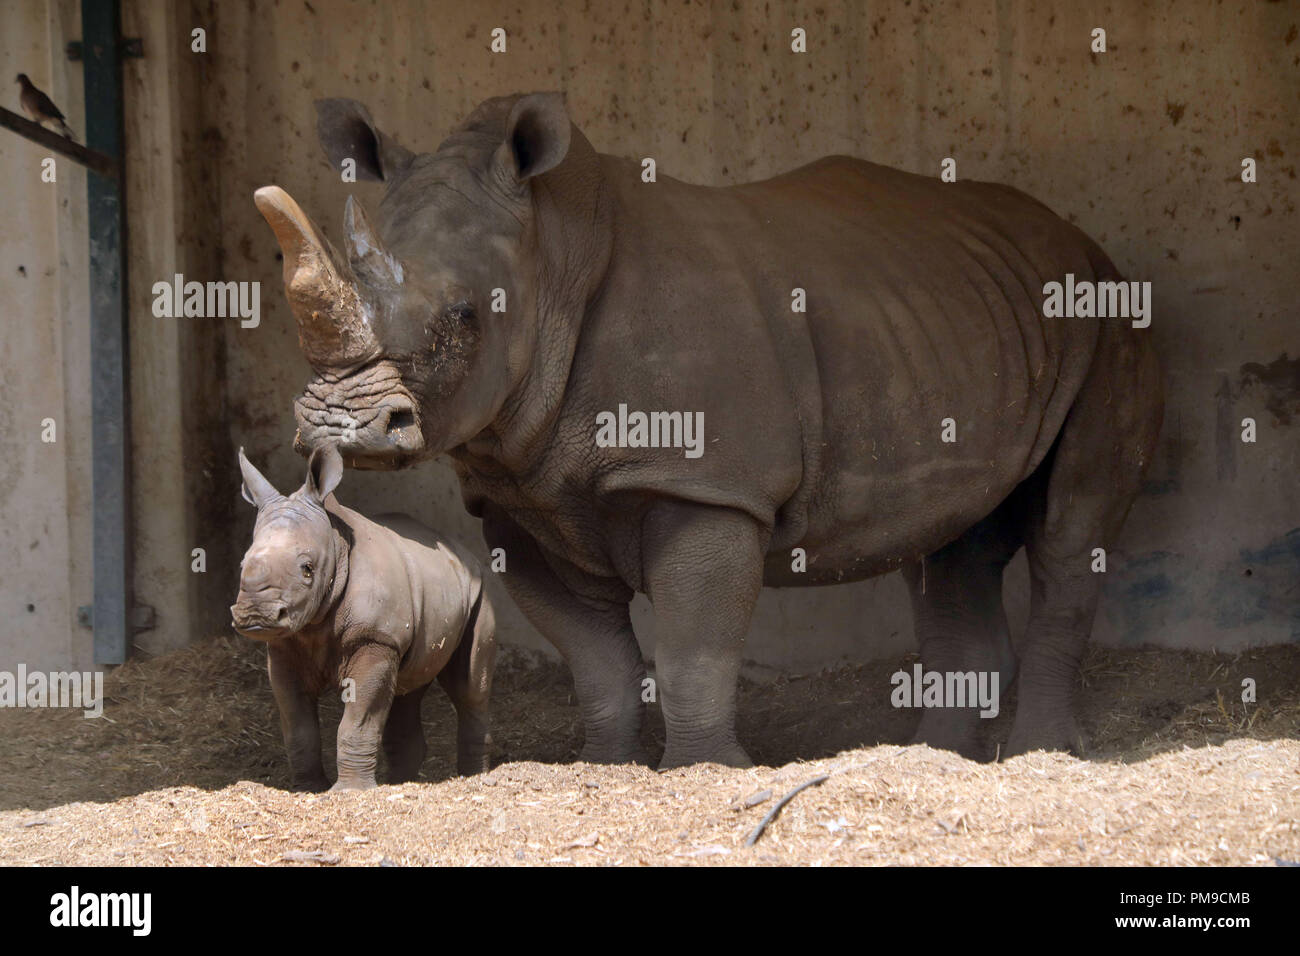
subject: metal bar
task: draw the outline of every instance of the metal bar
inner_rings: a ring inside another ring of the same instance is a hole
[[[129,479],[128,334],[126,300],[125,212],[121,179],[90,170],[87,175],[90,284],[93,522],[93,599],[94,659],[99,665],[124,663],[130,642],[131,546]],[[87,148],[111,157],[119,170],[123,154],[123,122],[119,0],[81,0]]]
[[[18,114],[0,107],[0,128],[6,128],[89,169],[109,178],[118,178],[118,164],[113,157],[81,145]]]

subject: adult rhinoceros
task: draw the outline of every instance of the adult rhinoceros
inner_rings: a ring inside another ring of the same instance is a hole
[[[637,760],[645,669],[628,615],[636,591],[651,599],[657,618],[657,665],[667,737],[662,767],[701,761],[748,764],[735,733],[735,687],[750,616],[761,586],[824,585],[904,570],[927,671],[998,671],[1004,685],[1018,665],[1018,709],[1006,752],[1080,746],[1071,698],[1100,591],[1092,550],[1112,546],[1149,461],[1162,416],[1160,376],[1147,334],[1120,320],[1044,318],[1044,281],[1118,280],[1118,271],[1090,238],[1023,193],[999,184],[942,181],[836,156],[765,181],[720,189],[643,178],[640,163],[596,152],[570,121],[560,94],[545,93],[488,99],[431,154],[414,154],[377,129],[364,105],[339,99],[318,102],[318,136],[336,168],[351,158],[360,177],[388,184],[374,226],[352,198],[347,201],[345,256],[338,255],[294,201],[276,186],[259,189],[255,200],[282,244],[287,292],[314,377],[296,403],[299,450],[333,439],[353,467],[402,468],[445,451],[453,458],[468,511],[481,517],[488,545],[506,549],[508,593],[571,665],[586,731],[583,760]],[[678,412],[654,422],[704,422],[699,447],[611,447],[596,440],[612,414]],[[1015,660],[1001,602],[1002,570],[1024,544],[1032,578],[1031,619]],[[980,752],[976,707],[925,710],[917,740],[971,755]]]

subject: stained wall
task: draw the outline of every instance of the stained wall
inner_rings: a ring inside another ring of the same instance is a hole
[[[153,452],[163,455],[166,512],[144,536],[147,550],[207,543],[221,556],[204,577],[155,571],[136,579],[144,597],[161,606],[184,589],[153,645],[183,643],[216,621],[253,516],[238,500],[233,448],[240,446],[281,486],[299,483],[303,464],[292,451],[292,400],[309,375],[282,294],[275,241],[252,205],[252,190],[271,182],[283,186],[336,238],[349,192],[374,209],[379,186],[341,183],[315,145],[313,98],[345,95],[364,101],[381,125],[412,149],[433,149],[452,126],[485,97],[517,91],[563,89],[573,118],[599,150],[657,162],[660,173],[703,184],[731,184],[774,174],[829,153],[846,153],[932,176],[952,156],[961,178],[1004,181],[1031,193],[1096,237],[1129,278],[1152,281],[1156,307],[1150,332],[1165,364],[1167,421],[1148,483],[1110,560],[1095,638],[1108,643],[1227,649],[1300,639],[1300,330],[1296,164],[1300,149],[1300,11],[1292,4],[1261,2],[820,2],[457,3],[257,1],[241,4],[127,2],[127,17],[150,32],[145,60],[131,66],[127,117],[162,163],[131,186],[130,202],[147,207],[164,173],[171,206],[163,231],[194,278],[261,281],[262,325],[244,330],[233,320],[132,320],[165,340],[157,397],[174,390],[188,396]],[[763,593],[747,650],[756,666],[803,671],[843,658],[890,655],[910,646],[910,614],[901,581],[894,577],[833,588]],[[405,510],[482,548],[476,522],[464,514],[449,466],[437,462],[397,474],[349,473],[340,496],[367,509]],[[1012,625],[1024,617],[1026,581],[1021,558],[1007,577]],[[148,281],[169,276],[165,241],[134,263]],[[503,616],[507,639],[544,646],[511,607]],[[11,302],[13,239],[0,239],[0,279]],[[28,305],[49,323],[57,316],[53,283]],[[191,53],[191,29],[206,29],[207,53]],[[807,31],[807,54],[789,49],[795,26]],[[1107,52],[1090,52],[1092,29],[1106,29]],[[1258,183],[1240,181],[1245,157],[1257,161]],[[507,53],[488,49],[496,26],[507,32]],[[1256,420],[1258,441],[1241,442],[1241,420]],[[651,613],[639,602],[636,617],[650,645]],[[34,463],[20,480],[45,485]],[[47,382],[51,402],[70,388]],[[0,141],[3,162],[20,145]],[[174,461],[170,447],[203,464]]]

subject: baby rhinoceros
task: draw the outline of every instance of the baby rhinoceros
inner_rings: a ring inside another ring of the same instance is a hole
[[[323,770],[317,704],[320,693],[342,686],[345,706],[337,737],[337,790],[374,787],[380,740],[394,783],[415,778],[426,753],[419,710],[424,692],[435,676],[449,695],[458,719],[458,769],[463,775],[487,770],[490,743],[488,706],[495,651],[494,617],[477,563],[469,554],[406,516],[391,515],[372,520],[338,503],[332,494],[343,476],[343,461],[331,443],[312,451],[305,485],[285,498],[239,452],[244,497],[259,508],[252,543],[243,558],[238,599],[231,609],[235,629],[244,636],[267,642],[270,680],[279,709],[295,789],[320,790],[329,785]]]

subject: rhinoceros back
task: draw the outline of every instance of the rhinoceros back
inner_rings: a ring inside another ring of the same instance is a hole
[[[1080,279],[1112,278],[1116,272],[1097,245],[1042,204],[1009,187],[973,182],[950,183],[844,157],[831,157],[773,179],[727,188],[693,186],[662,177],[654,190],[638,189],[618,163],[607,164],[621,208],[613,265],[574,364],[586,400],[596,408],[703,409],[707,445],[698,461],[607,451],[601,490],[642,490],[735,507],[772,526],[773,552],[804,543],[833,553],[838,542],[865,567],[880,557],[935,548],[988,513],[1044,460],[1092,364],[1100,325],[1096,319],[1052,319],[1043,315],[1043,285],[1071,273]],[[955,423],[957,442],[939,439],[947,418]]]

